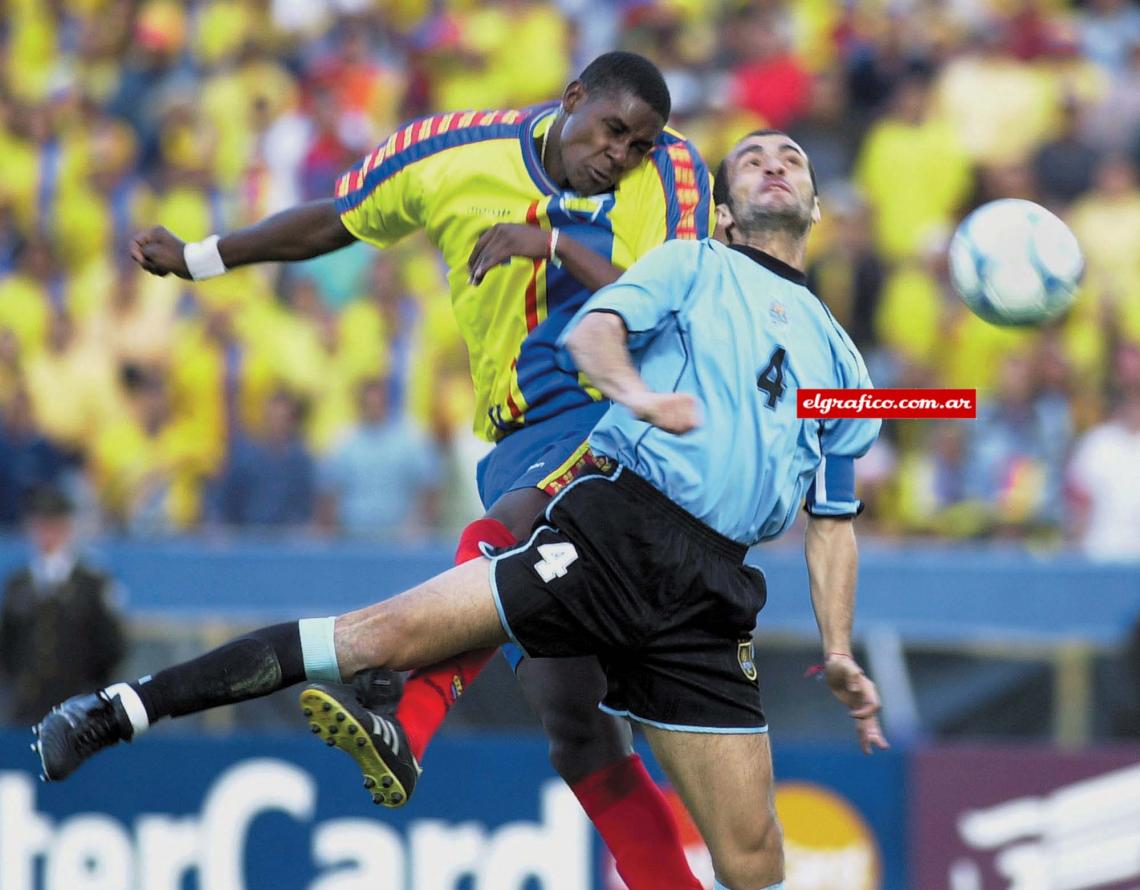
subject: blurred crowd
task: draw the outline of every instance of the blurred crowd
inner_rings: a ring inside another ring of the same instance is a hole
[[[761,125],[787,129],[809,153],[819,177],[824,219],[811,244],[810,281],[863,350],[877,385],[977,387],[981,403],[977,421],[891,423],[860,469],[868,526],[883,535],[1025,538],[1044,547],[1072,543],[1095,556],[1140,558],[1140,6],[1120,0],[865,0],[559,0],[197,0],[0,0],[0,523],[18,524],[31,494],[45,483],[67,489],[87,527],[143,535],[238,527],[392,538],[449,533],[479,511],[471,479],[482,446],[470,433],[472,403],[464,348],[451,319],[444,271],[429,246],[418,238],[382,254],[362,245],[297,266],[248,268],[199,284],[145,276],[126,257],[131,233],[161,223],[189,241],[234,228],[304,200],[331,195],[334,178],[404,120],[437,110],[523,106],[554,97],[590,58],[615,46],[646,53],[664,70],[673,98],[673,120],[715,164],[739,135]],[[973,206],[998,197],[1030,197],[1066,218],[1084,246],[1088,272],[1070,316],[1042,331],[999,329],[971,316],[949,289],[945,250],[954,226]]]

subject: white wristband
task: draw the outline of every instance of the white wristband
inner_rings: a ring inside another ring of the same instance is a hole
[[[214,234],[201,241],[186,243],[184,247],[184,261],[192,279],[199,280],[218,276],[224,274],[227,270],[220,255],[218,243],[221,236]]]

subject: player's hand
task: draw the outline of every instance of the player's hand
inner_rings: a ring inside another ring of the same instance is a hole
[[[551,233],[536,226],[525,224],[501,223],[493,226],[481,235],[474,247],[468,261],[469,279],[472,284],[479,285],[489,270],[500,264],[506,263],[516,256],[534,259],[547,258]]]
[[[875,748],[885,749],[890,746],[884,735],[877,716],[882,706],[875,685],[850,655],[828,655],[824,668],[824,678],[834,694],[849,710],[850,715],[855,721],[860,746],[865,754],[872,754]]]
[[[146,271],[157,276],[165,276],[172,273],[181,278],[189,280],[191,276],[186,266],[183,252],[185,243],[164,227],[156,226],[137,234],[131,239],[130,250],[131,258]]]
[[[700,425],[700,411],[696,398],[686,393],[668,393],[646,392],[626,402],[626,406],[638,417],[669,433],[680,434],[690,431]]]

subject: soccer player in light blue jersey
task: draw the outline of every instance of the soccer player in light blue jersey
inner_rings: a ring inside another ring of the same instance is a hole
[[[780,131],[759,131],[745,138],[722,164],[717,183],[719,221],[728,241],[670,242],[653,251],[583,305],[561,338],[579,369],[614,403],[590,436],[594,469],[577,477],[552,501],[527,542],[458,566],[406,593],[358,612],[267,627],[163,673],[165,681],[194,692],[198,710],[269,693],[305,679],[336,682],[368,667],[416,668],[463,651],[512,641],[529,655],[550,657],[599,656],[609,683],[601,708],[638,722],[709,846],[720,889],[777,890],[784,885],[782,845],[774,807],[771,755],[752,650],[752,631],[767,594],[762,573],[743,563],[748,547],[786,531],[802,504],[808,512],[805,549],[828,684],[855,720],[862,749],[885,747],[875,686],[853,659],[851,642],[857,557],[852,521],[861,507],[854,490],[854,464],[879,434],[877,420],[801,420],[796,411],[797,389],[870,386],[861,357],[827,309],[804,285],[806,240],[819,212],[810,165],[801,147]],[[392,737],[392,723],[346,696],[317,684],[301,694],[313,732],[354,757],[375,800],[392,788],[369,740]],[[105,739],[75,698],[52,711],[38,727],[45,773],[59,778],[118,737]],[[126,708],[137,732],[147,728],[145,715],[132,708],[134,683],[102,692]]]

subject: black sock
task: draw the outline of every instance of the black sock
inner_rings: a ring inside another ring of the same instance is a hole
[[[290,622],[259,629],[196,658],[129,684],[141,698],[151,723],[165,716],[179,716],[266,695],[304,680],[305,674],[298,623]]]

